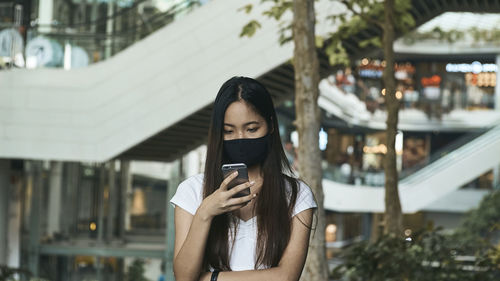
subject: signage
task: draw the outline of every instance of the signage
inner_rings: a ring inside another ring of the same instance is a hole
[[[421,79],[421,83],[423,87],[430,87],[428,86],[435,87],[439,87],[440,84],[442,79],[441,78],[439,75],[434,75],[430,77],[424,77]]]
[[[383,71],[385,67],[385,62],[380,63],[378,60],[370,61],[367,59],[363,59],[361,65],[359,65],[358,70],[360,77],[369,78],[381,78],[383,74]],[[396,63],[395,66],[395,78],[398,80],[404,80],[408,78],[415,73],[415,67],[409,63]]]
[[[476,73],[466,73],[465,76],[466,85],[470,86],[489,87],[495,87],[496,85],[496,73],[486,72]]]
[[[460,64],[456,64],[448,63],[446,66],[446,71],[449,72],[456,72],[467,73],[471,72],[477,74],[483,72],[497,72],[499,67],[495,64],[483,64],[477,61],[475,61],[470,64],[466,64],[464,63]]]

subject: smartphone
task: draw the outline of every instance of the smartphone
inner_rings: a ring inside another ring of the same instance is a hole
[[[234,164],[224,164],[222,167],[222,171],[224,179],[235,171],[238,171],[238,174],[236,178],[231,181],[228,185],[228,190],[238,185],[249,181],[247,167],[244,163],[238,163]],[[250,194],[250,188],[241,191],[232,197],[238,198],[236,197],[242,197]]]

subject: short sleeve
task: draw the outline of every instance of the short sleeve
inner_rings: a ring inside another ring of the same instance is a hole
[[[299,185],[297,197],[293,212],[292,217],[296,215],[305,210],[313,208],[317,208],[317,205],[313,194],[309,186],[307,185],[303,182],[299,180]]]
[[[175,194],[170,201],[170,202],[175,208],[176,206],[180,207],[188,212],[193,215],[195,214],[202,201],[203,179],[201,174],[189,178],[184,181],[179,185]]]

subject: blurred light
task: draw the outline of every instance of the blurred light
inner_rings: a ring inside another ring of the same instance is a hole
[[[346,151],[348,155],[352,155],[354,151],[353,145],[352,147],[350,144],[347,148],[347,151]]]
[[[337,226],[334,224],[329,224],[326,228],[325,234],[325,238],[326,242],[332,242],[336,241],[336,236]]]
[[[327,233],[331,233],[332,234],[336,232],[337,228],[335,224],[329,224],[326,229],[326,230]]]
[[[477,61],[475,61],[470,64],[462,63],[463,64],[458,64],[448,63],[446,66],[446,71],[449,72],[457,72],[468,73],[473,72],[471,73],[490,72],[498,72],[498,66],[495,64],[482,64]]]
[[[386,89],[384,87],[384,90],[383,88],[381,92],[384,97],[386,93]]]
[[[65,44],[64,55],[64,69],[66,70],[70,70],[71,68],[71,56],[72,58],[71,51],[71,45],[68,43]]]
[[[383,60],[381,64],[382,67],[386,67],[387,64],[385,60]]]
[[[406,237],[407,236],[411,236],[412,232],[412,230],[411,229],[407,229],[404,231]]]
[[[97,227],[96,228],[96,223],[95,222],[91,222],[89,226],[89,228],[91,231],[95,231]]]
[[[411,242],[412,240],[412,238],[410,237],[408,237],[404,240]]]
[[[299,140],[298,133],[297,131],[293,131],[290,135],[291,141],[294,147],[297,148],[299,145]]]
[[[24,67],[25,65],[25,63],[23,55],[24,54],[18,53],[16,55],[15,53],[14,64],[19,67]]]
[[[140,189],[135,189],[133,195],[131,213],[133,215],[142,215],[146,214],[147,211],[146,206],[146,195],[144,191]]]
[[[402,154],[403,148],[403,133],[402,131],[398,131],[395,138],[395,149],[397,154]]]
[[[361,64],[364,65],[368,65],[369,61],[367,58],[363,58],[361,61]]]
[[[384,144],[380,144],[376,146],[364,146],[363,148],[363,152],[367,154],[379,154],[377,153],[386,154],[387,152],[387,148]]]
[[[326,149],[328,141],[328,135],[324,130],[322,127],[319,133],[319,147],[322,151]]]
[[[26,68],[29,69],[33,69],[37,67],[37,58],[34,56],[28,56],[26,59]]]
[[[397,99],[400,100],[402,99],[403,95],[404,94],[400,91],[397,91],[396,94],[395,93]]]

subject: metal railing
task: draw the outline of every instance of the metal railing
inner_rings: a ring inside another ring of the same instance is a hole
[[[84,62],[78,66],[84,66],[108,59],[161,28],[173,22],[206,3],[208,0],[189,0],[179,1],[163,11],[154,6],[144,6],[149,2],[144,0],[136,0],[127,7],[118,10],[114,13],[100,18],[74,23],[63,23],[55,21],[49,24],[44,24],[34,21],[27,27],[25,36],[27,44],[25,44],[23,53],[26,57],[24,65],[28,68],[47,67],[66,67],[66,62],[74,60],[76,52]],[[39,60],[51,46],[55,46],[53,52],[57,52],[57,57],[47,64],[34,64],[32,60]],[[45,44],[36,49],[36,53],[27,54],[30,42],[41,37]],[[15,65],[11,62],[2,68],[9,68]],[[13,26],[9,27],[16,29],[20,26]],[[8,26],[2,26],[2,27],[7,30]],[[109,29],[110,23],[113,28]]]
[[[419,182],[442,170],[442,168],[446,167],[457,161],[459,161],[468,155],[470,155],[476,152],[478,147],[481,147],[490,144],[491,142],[500,140],[500,125],[498,125],[485,132],[474,137],[474,135],[464,137],[437,152],[433,154],[425,166],[419,169],[417,168],[403,175],[405,177],[399,182],[405,184],[411,184]],[[497,157],[496,155],[491,157]]]

